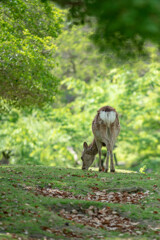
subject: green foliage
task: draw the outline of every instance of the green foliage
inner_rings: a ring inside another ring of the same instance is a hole
[[[68,7],[70,10],[69,20],[73,19],[73,22],[76,24],[88,22],[91,22],[94,27],[95,25],[95,31],[93,35],[95,42],[100,46],[101,50],[108,50],[113,56],[113,50],[117,53],[122,57],[137,55],[137,51],[143,53],[143,46],[145,41],[151,41],[159,44],[160,32],[159,33],[160,24],[159,17],[160,13],[159,0],[150,0],[146,1],[142,0],[121,0],[117,1],[105,0],[93,0],[95,1],[87,0],[67,0],[69,1],[61,0],[55,1],[63,6]],[[112,52],[109,50],[112,49]]]
[[[74,164],[73,157],[67,149],[68,145],[69,136],[62,130],[60,130],[60,125],[56,122],[60,116],[58,112],[55,111],[50,108],[49,116],[47,118],[48,112],[38,110],[34,110],[30,113],[27,114],[26,112],[15,109],[12,109],[9,115],[4,115],[1,118],[1,128],[0,132],[2,137],[0,143],[1,147],[0,150],[2,151],[6,149],[12,150],[12,154],[11,163],[24,164],[44,165],[63,166],[70,166]]]
[[[55,61],[53,58],[53,53],[55,52],[56,46],[53,40],[59,35],[62,27],[63,15],[62,11],[57,8],[52,4],[48,3],[43,3],[39,0],[32,1],[16,0],[6,0],[0,2],[0,86],[0,94],[2,102],[6,100],[15,105],[32,105],[36,104],[41,105],[44,101],[53,100],[53,97],[57,91],[57,85],[59,84],[59,80],[53,75],[53,69],[55,65]]]
[[[106,75],[106,66],[105,55],[99,54],[98,49],[91,43],[90,38],[92,31],[88,26],[83,27],[81,26],[73,26],[71,30],[65,29],[58,39],[56,43],[57,45],[56,56],[60,63],[57,69],[56,75],[61,78],[68,78],[70,77],[80,79],[88,83],[92,80],[97,80],[98,77],[104,78]]]
[[[121,112],[122,116],[122,129],[124,126],[125,130],[122,136],[126,142],[127,140],[126,157],[131,160],[133,156],[140,161],[148,160],[153,162],[160,161],[158,153],[160,149],[159,141],[160,142],[159,124],[160,118],[160,113],[159,106],[160,100],[159,96],[160,92],[159,75],[159,71],[160,67],[158,62],[154,62],[154,57],[151,62],[146,64],[142,62],[139,62],[132,66],[129,72],[126,68],[125,90],[119,98],[119,105],[122,110]],[[123,150],[124,148],[126,145],[124,145]]]
[[[139,169],[139,172],[143,174],[145,174],[146,169],[147,169],[146,165],[145,165]]]

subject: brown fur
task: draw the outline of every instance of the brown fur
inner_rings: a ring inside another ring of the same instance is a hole
[[[98,149],[94,138],[93,141],[90,145],[89,145],[86,153],[90,155],[96,155],[98,153]]]
[[[106,106],[102,107],[96,112],[100,113],[100,111],[103,111],[108,112],[112,111],[116,112],[117,111],[113,108],[109,106]]]
[[[108,171],[108,167],[109,155],[111,159],[111,163],[110,166],[111,172],[115,172],[113,160],[113,156],[112,152],[116,139],[119,134],[120,130],[120,125],[119,121],[118,114],[115,109],[109,106],[104,106],[98,110],[96,115],[92,123],[92,131],[94,135],[94,138],[92,143],[88,146],[87,144],[85,145],[83,153],[82,152],[83,165],[82,169],[88,169],[88,166],[92,163],[94,158],[97,153],[99,154],[99,171],[103,170],[102,169],[101,154],[101,147],[105,145],[107,149],[107,155],[106,166],[105,171],[107,172]],[[104,123],[102,119],[100,119],[100,111],[110,112],[113,111],[116,113],[116,118],[114,122],[108,126],[108,125]],[[88,155],[91,155],[92,161],[90,159]],[[86,156],[85,158],[85,154],[87,154]],[[88,165],[87,163],[88,160]],[[84,167],[87,166],[86,168]]]

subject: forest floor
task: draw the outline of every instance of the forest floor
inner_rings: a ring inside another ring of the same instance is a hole
[[[120,170],[115,173],[100,173],[96,171],[85,171],[74,169],[70,169],[39,166],[10,166],[0,166],[0,240],[15,239],[22,240],[55,239],[115,239],[156,239],[160,239],[160,175],[152,174],[142,174]]]

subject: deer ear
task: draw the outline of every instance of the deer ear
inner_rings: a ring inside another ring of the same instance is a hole
[[[88,148],[88,145],[85,141],[83,144],[83,148],[85,149]]]

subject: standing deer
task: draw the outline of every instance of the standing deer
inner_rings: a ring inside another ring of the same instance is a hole
[[[109,171],[108,170],[109,156],[110,158],[110,170],[111,172],[115,172],[115,170],[113,160],[113,155],[112,151],[117,137],[118,137],[120,130],[120,125],[119,121],[118,114],[115,109],[109,106],[104,106],[98,110],[97,114],[94,119],[92,123],[92,131],[94,135],[94,137],[93,142],[89,145],[85,142],[84,141],[83,148],[82,156],[81,158],[83,163],[82,166],[82,170],[86,170],[90,167],[94,160],[97,153],[99,154],[99,171],[102,171],[101,150],[102,146],[106,146],[107,150],[107,157],[106,161],[105,172]]]

